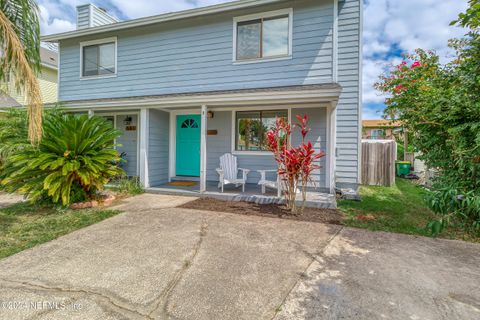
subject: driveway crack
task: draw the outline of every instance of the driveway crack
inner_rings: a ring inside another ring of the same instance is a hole
[[[77,294],[90,296],[94,296],[105,302],[105,301],[112,306],[123,315],[127,315],[133,318],[147,319],[151,319],[148,314],[145,314],[131,308],[122,303],[116,301],[107,295],[92,291],[83,289],[71,289],[59,287],[54,287],[31,283],[26,281],[17,281],[5,279],[0,279],[1,281],[15,285],[19,285],[27,289],[35,290],[48,291],[59,293],[73,294]]]
[[[317,257],[319,255],[312,255],[308,254],[308,255],[311,259],[310,263],[307,266],[288,291],[283,298],[280,304],[275,310],[271,320],[274,320],[285,304],[289,296],[294,289],[303,278],[303,276],[314,262],[320,262]],[[341,232],[344,228],[342,225],[329,239],[328,239],[323,247],[320,251],[322,254],[325,250],[330,244]]]
[[[167,319],[174,317],[168,313],[168,309],[169,299],[172,293],[178,284],[183,278],[186,273],[190,268],[199,252],[204,239],[207,233],[208,224],[205,220],[200,227],[199,236],[198,240],[193,247],[191,255],[186,259],[182,267],[175,275],[166,288],[158,298],[154,308],[152,310],[148,315],[151,318],[156,318]]]

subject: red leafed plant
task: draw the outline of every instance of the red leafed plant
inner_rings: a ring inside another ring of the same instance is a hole
[[[306,114],[302,117],[297,115],[298,123],[294,125],[293,129],[299,129],[302,139],[300,146],[294,147],[291,145],[292,127],[284,118],[277,118],[275,124],[267,133],[267,142],[269,149],[273,154],[278,166],[278,173],[281,177],[282,189],[286,202],[287,208],[291,210],[295,214],[297,211],[296,201],[297,189],[301,190],[303,200],[302,205],[302,211],[305,205],[307,188],[309,183],[315,183],[311,178],[312,171],[321,167],[315,162],[326,155],[324,152],[317,153],[314,149],[311,142],[305,140],[310,130],[307,124],[309,119]]]

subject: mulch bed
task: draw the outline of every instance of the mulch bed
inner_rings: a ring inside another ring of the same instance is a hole
[[[335,224],[343,225],[344,215],[340,210],[334,209],[305,208],[304,211],[294,215],[282,205],[268,204],[257,204],[249,202],[225,201],[212,198],[201,198],[179,206],[181,208],[194,209],[219,212],[225,212],[237,214],[277,218],[301,221]]]

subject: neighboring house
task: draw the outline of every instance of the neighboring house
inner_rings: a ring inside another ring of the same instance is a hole
[[[55,52],[42,47],[40,49],[41,67],[41,71],[38,76],[39,83],[43,101],[45,104],[54,103],[57,101],[58,89],[58,54]],[[22,93],[16,91],[13,83],[13,79],[11,79],[7,87],[1,88],[5,92],[0,94],[0,108],[6,108],[10,107],[23,106],[27,104],[26,96]]]
[[[217,169],[221,154],[232,153],[238,157],[239,167],[251,169],[247,182],[256,184],[261,176],[255,170],[277,168],[272,154],[266,150],[264,133],[279,116],[295,122],[295,115],[308,114],[311,130],[309,137],[318,151],[323,150],[327,155],[319,163],[322,167],[314,172],[314,180],[321,190],[332,191],[335,186],[357,188],[359,181],[359,150],[361,135],[360,109],[361,91],[361,44],[362,0],[243,0],[218,5],[120,22],[92,4],[77,7],[77,30],[60,34],[45,36],[42,40],[59,43],[60,56],[59,99],[73,112],[104,116],[124,133],[118,140],[120,152],[126,153],[128,175],[137,175],[146,187],[159,186],[180,177],[199,178],[201,191],[205,191],[206,181],[218,181]],[[296,133],[293,143],[298,143],[301,137]]]
[[[363,120],[362,123],[363,130],[362,131],[362,139],[377,139],[396,140],[396,135],[400,134],[402,133],[402,129],[401,125],[399,121],[385,120]]]

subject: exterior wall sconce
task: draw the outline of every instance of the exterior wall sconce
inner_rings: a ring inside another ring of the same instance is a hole
[[[129,126],[132,122],[132,117],[130,116],[126,116],[126,118],[124,120],[124,125]]]
[[[207,114],[207,118],[212,119],[210,118],[214,118],[214,112],[212,111],[208,111]]]

